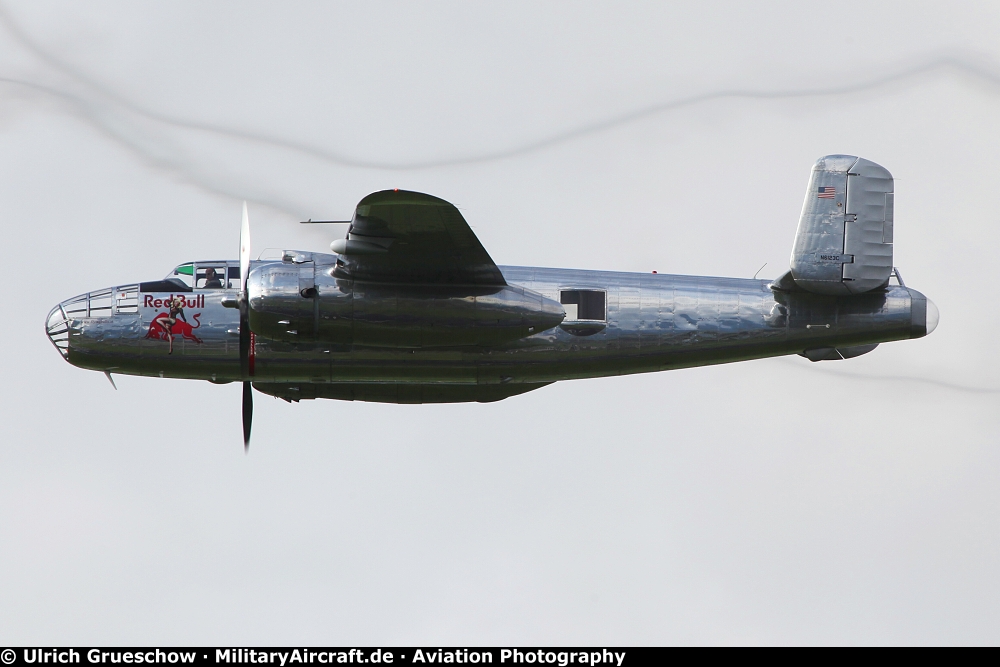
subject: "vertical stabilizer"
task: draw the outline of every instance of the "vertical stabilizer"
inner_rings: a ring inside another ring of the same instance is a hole
[[[813,168],[796,235],[791,258],[791,273],[797,286],[814,293],[842,295],[863,293],[887,284],[892,269],[893,251],[893,178],[886,169],[870,161],[852,156],[832,155],[819,159]]]

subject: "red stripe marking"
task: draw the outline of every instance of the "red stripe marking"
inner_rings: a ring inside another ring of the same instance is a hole
[[[248,357],[248,368],[250,377],[255,375],[255,335],[251,330],[250,337],[250,343]]]

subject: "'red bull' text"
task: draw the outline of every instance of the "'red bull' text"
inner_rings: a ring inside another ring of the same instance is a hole
[[[144,296],[143,307],[150,308],[157,308],[168,307],[174,299],[180,299],[183,303],[183,307],[192,309],[205,307],[205,295],[198,295],[190,297],[178,296],[171,294],[165,298],[154,298],[153,295],[148,294]]]

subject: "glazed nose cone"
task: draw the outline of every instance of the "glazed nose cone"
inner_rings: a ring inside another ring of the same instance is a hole
[[[57,350],[61,354],[63,358],[68,360],[69,352],[69,320],[63,307],[63,304],[59,304],[50,311],[46,319],[45,326],[46,334]]]

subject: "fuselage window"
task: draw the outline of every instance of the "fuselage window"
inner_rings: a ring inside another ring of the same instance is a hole
[[[194,271],[194,267],[193,263],[189,263],[178,266],[164,279],[169,280],[180,281],[189,288],[193,286]]]
[[[224,263],[207,263],[197,265],[195,288],[200,289],[223,289],[227,287],[227,265]]]
[[[602,321],[606,320],[606,292],[597,290],[562,290],[560,294],[560,303],[566,308],[566,321],[583,320],[593,320]]]

